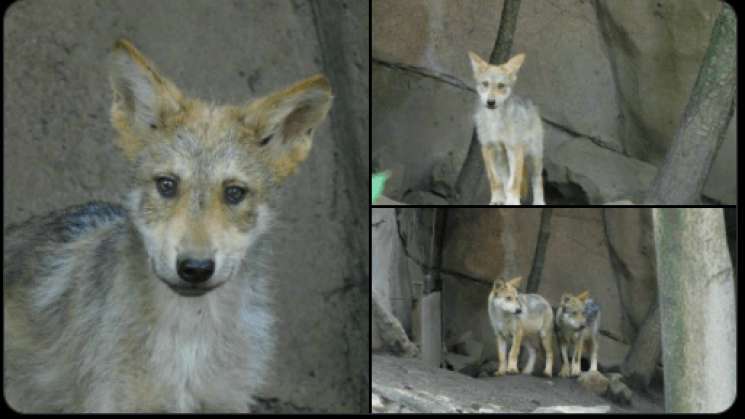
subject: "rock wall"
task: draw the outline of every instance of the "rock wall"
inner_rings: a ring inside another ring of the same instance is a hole
[[[587,289],[602,309],[599,361],[601,366],[612,367],[620,365],[657,296],[650,210],[641,208],[577,209],[553,208],[541,282],[538,292],[556,307],[563,292],[578,293]],[[522,276],[524,290],[532,265],[543,209],[531,208],[516,209],[498,208],[448,208],[447,212],[440,271],[443,325],[443,339],[449,352],[458,351],[456,346],[473,344],[479,361],[496,360],[494,334],[489,323],[486,307],[487,298],[493,279]],[[415,283],[425,281],[427,268],[432,266],[426,256],[430,241],[432,209],[422,208],[390,209],[374,208],[373,247],[373,288],[397,289],[413,287]],[[390,303],[402,323],[408,326],[413,304],[402,291],[388,291]],[[399,284],[377,273],[397,272]],[[385,224],[399,229],[398,234],[386,232]],[[465,366],[469,361],[455,356],[454,360]],[[398,211],[398,224],[393,226],[394,211]],[[399,262],[392,262],[391,254],[398,254]],[[415,260],[411,269],[405,266]],[[380,237],[389,237],[384,243]],[[417,293],[412,291],[409,299]]]
[[[277,364],[272,367],[271,382],[261,396],[259,411],[284,412],[369,412],[369,337],[368,168],[369,4],[356,1],[236,1],[214,0],[173,1],[111,0],[41,0],[12,3],[4,15],[4,226],[57,209],[95,199],[122,202],[129,183],[128,164],[113,145],[114,132],[108,120],[111,100],[106,61],[115,39],[126,35],[186,93],[219,103],[242,103],[318,72],[327,74],[336,98],[328,121],[321,126],[307,161],[285,185],[273,205],[278,211],[274,230],[267,238],[274,252],[267,263],[272,268],[280,303],[276,305],[280,322]]]
[[[626,266],[634,266],[625,271],[621,292],[617,282],[615,269],[610,260],[603,209],[563,209],[555,208],[553,212],[541,284],[537,291],[556,307],[563,292],[578,293],[587,289],[603,309],[601,328],[615,338],[601,337],[600,363],[608,366],[620,364],[652,298],[656,298],[653,267],[650,263],[649,249],[639,250],[640,234],[649,232],[649,226],[640,223],[641,213],[649,210],[633,208],[613,209],[611,215],[613,232],[623,237],[612,236],[614,250],[623,253]],[[486,302],[492,279],[523,276],[525,282],[531,270],[542,209],[450,209],[448,216],[449,228],[443,255],[443,267],[452,272],[443,282],[444,339],[456,339],[470,330],[474,339],[484,344],[484,358],[495,359],[496,355],[493,332],[486,315]],[[626,315],[627,304],[633,314]]]
[[[516,91],[534,100],[543,114],[545,133],[545,167],[548,183],[547,200],[600,203],[626,199],[637,200],[646,190],[674,136],[708,44],[711,28],[722,5],[715,0],[633,0],[629,2],[574,0],[560,1],[522,0],[512,51],[528,54],[519,76]],[[477,0],[466,2],[439,0],[376,0],[373,4],[373,92],[373,164],[376,169],[393,169],[394,175],[385,194],[404,203],[408,191],[431,191],[435,180],[454,183],[463,161],[471,138],[473,94],[466,89],[382,64],[391,62],[420,66],[472,83],[467,50],[488,56],[496,36],[502,5],[502,0]],[[728,134],[716,158],[703,192],[708,198],[727,203],[736,203],[736,123],[730,123]],[[488,199],[485,188],[478,197],[479,202]]]

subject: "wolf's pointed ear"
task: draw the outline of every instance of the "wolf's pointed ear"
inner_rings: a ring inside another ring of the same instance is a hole
[[[583,302],[589,298],[589,290],[586,290],[576,295],[576,298]]]
[[[515,288],[519,288],[519,286],[522,280],[522,277],[516,277],[507,282],[509,283],[508,284]]]
[[[570,293],[563,293],[560,300],[560,305],[563,306],[568,303],[572,296]]]
[[[495,290],[501,289],[505,284],[503,280],[499,279],[495,279],[493,283],[493,285],[492,289]]]
[[[468,53],[474,74],[480,74],[488,68],[488,63],[479,57],[476,53],[469,51]]]
[[[306,79],[256,101],[249,105],[242,113],[243,122],[254,135],[249,140],[262,151],[277,181],[280,181],[294,172],[301,162],[305,160],[311,148],[313,133],[327,115],[333,98],[329,83],[325,76],[319,74]]]
[[[525,53],[521,53],[516,55],[509,60],[504,64],[502,66],[508,73],[513,74],[519,70],[523,63],[525,59]]]
[[[120,134],[120,146],[128,157],[132,157],[144,145],[142,137],[149,132],[163,128],[170,118],[180,112],[183,96],[174,84],[159,74],[154,65],[127,40],[121,39],[115,43],[110,60],[110,79],[113,91],[113,101],[111,113],[112,123]]]

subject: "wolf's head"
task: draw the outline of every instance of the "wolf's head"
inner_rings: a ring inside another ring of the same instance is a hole
[[[517,79],[517,73],[523,63],[526,54],[518,54],[505,63],[500,65],[492,65],[482,59],[476,53],[468,52],[476,83],[477,91],[480,97],[480,103],[490,109],[495,109],[501,105],[511,94]]]
[[[520,314],[522,310],[518,297],[518,289],[519,285],[522,280],[522,277],[516,277],[508,281],[505,281],[498,279],[494,281],[491,294],[497,306],[503,311],[514,314]]]
[[[568,325],[573,329],[581,329],[587,326],[588,320],[586,316],[585,304],[589,297],[589,291],[585,291],[576,295],[568,293],[563,294],[560,301],[561,314],[559,320],[561,322]]]
[[[198,295],[223,284],[239,271],[250,246],[267,226],[269,217],[266,200],[309,154],[315,130],[325,117],[331,105],[332,97],[328,80],[319,74],[242,106],[215,106],[187,97],[170,81],[158,73],[154,65],[126,40],[120,40],[115,45],[112,56],[110,77],[114,96],[111,114],[112,122],[119,135],[118,145],[134,166],[134,186],[129,204],[132,217],[145,242],[154,274],[182,295]]]

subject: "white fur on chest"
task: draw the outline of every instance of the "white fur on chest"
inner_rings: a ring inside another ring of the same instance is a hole
[[[477,110],[474,116],[475,125],[477,129],[479,142],[483,145],[488,144],[505,144],[509,146],[520,144],[527,145],[529,153],[542,151],[542,128],[540,117],[532,104],[521,104],[516,98],[494,109],[489,109],[480,102],[477,103]]]
[[[259,297],[226,298],[226,294],[236,290],[225,289],[197,298],[181,298],[172,296],[164,301],[158,319],[149,336],[151,380],[154,387],[167,389],[172,398],[164,403],[168,411],[189,412],[199,411],[207,405],[223,405],[227,410],[242,409],[225,405],[237,402],[248,403],[253,392],[264,380],[266,365],[273,347],[270,328],[272,323],[272,317]]]

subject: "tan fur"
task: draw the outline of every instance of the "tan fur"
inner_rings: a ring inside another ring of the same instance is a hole
[[[552,373],[553,357],[553,312],[547,301],[542,297],[536,294],[521,294],[517,291],[523,277],[517,277],[507,281],[495,280],[488,298],[488,308],[489,318],[496,336],[497,350],[499,367],[495,375],[511,374],[518,373],[518,360],[521,348],[524,342],[528,345],[529,353],[529,360],[522,372],[526,374],[532,374],[535,357],[535,350],[532,343],[523,338],[536,336],[540,338],[541,344],[546,353],[546,363],[543,375],[550,377]],[[512,341],[508,359],[506,359],[506,341]]]
[[[525,54],[518,54],[502,65],[491,65],[472,52],[468,52],[472,67],[479,99],[474,117],[482,150],[482,155],[490,184],[491,199],[489,205],[520,205],[520,198],[528,193],[528,181],[527,170],[524,161],[528,157],[532,164],[533,205],[544,205],[542,176],[543,160],[543,132],[540,117],[536,107],[529,101],[511,93],[517,78],[517,74],[525,59]]]
[[[590,325],[584,313],[585,305],[589,297],[589,291],[584,291],[576,295],[566,293],[562,295],[555,319],[557,330],[557,335],[562,357],[562,366],[558,376],[563,377],[578,376],[581,372],[582,351],[591,352],[591,371],[597,371],[597,335],[598,327],[596,318]],[[572,349],[571,360],[567,353],[568,347]]]
[[[269,374],[277,336],[269,279],[262,266],[268,258],[260,240],[271,224],[270,198],[277,194],[282,183],[309,156],[314,132],[329,112],[332,96],[328,80],[319,74],[243,105],[217,106],[187,97],[126,39],[115,43],[111,59],[110,78],[113,94],[111,121],[118,135],[117,144],[132,166],[131,186],[126,206],[95,202],[55,213],[6,229],[4,259],[5,396],[15,410],[40,413],[137,412],[247,412]],[[164,179],[173,186],[164,190]]]

